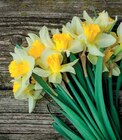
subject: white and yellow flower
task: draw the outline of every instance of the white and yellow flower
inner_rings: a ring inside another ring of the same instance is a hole
[[[32,73],[33,67],[34,69],[35,62],[34,58],[28,55],[26,51],[22,48],[16,48],[15,46],[15,53],[11,53],[11,54],[13,57],[13,62],[12,60],[9,66],[9,71],[12,78],[17,79],[22,79],[23,82],[22,83],[25,81],[27,81],[30,77]]]
[[[69,56],[70,52],[74,53],[78,53],[78,52],[82,51],[82,49],[80,41],[81,40],[77,40],[73,38],[70,34],[66,33],[60,33],[58,29],[56,30],[51,31],[53,32],[53,34],[52,38],[50,38],[48,30],[48,28],[44,26],[40,31],[40,37],[43,43],[47,48],[57,52],[66,52],[67,56]]]
[[[117,76],[120,74],[120,70],[119,67],[116,62],[117,62],[122,59],[122,22],[117,29],[117,34],[116,34],[113,32],[111,32],[111,35],[115,37],[113,38],[116,38],[116,42],[111,46],[107,48],[106,47],[104,51],[103,54],[104,52],[103,63],[103,72],[109,72],[111,68],[112,74],[112,75]],[[88,58],[90,62],[94,65],[96,65],[98,58],[97,56],[94,56],[90,54],[88,54]]]
[[[99,25],[99,26],[103,32],[107,32],[111,30],[115,24],[117,20],[117,16],[116,15],[115,19],[110,18],[110,15],[109,17],[108,12],[104,11],[98,14],[100,15],[97,17],[95,17],[91,18],[86,11],[83,11],[83,17],[87,23],[91,24],[95,24]]]
[[[92,23],[82,22],[81,21],[78,17],[74,17],[71,22],[72,23],[69,23],[65,26],[63,28],[63,32],[66,33],[70,33],[70,35],[80,40],[82,48],[83,49],[87,50],[90,54],[97,56],[103,56],[103,52],[102,54],[100,51],[101,48],[105,48],[110,46],[116,42],[116,39],[111,35],[106,33],[102,33],[100,26],[97,24]]]
[[[44,51],[46,48],[43,44],[41,40],[36,34],[30,33],[27,35],[30,37],[26,37],[26,39],[28,43],[28,47],[26,49],[29,55],[35,58],[36,60],[41,57],[41,55]]]
[[[72,66],[79,60],[76,60],[70,63],[66,64],[63,64],[62,66],[63,59],[62,55],[59,53],[53,53],[44,57],[47,57],[45,58],[45,62],[42,63],[46,64],[42,66],[42,70],[41,68],[38,68],[36,67],[33,72],[42,77],[48,77],[49,82],[56,83],[61,83],[62,79],[62,77],[61,73],[66,72],[70,72],[75,74],[75,71],[73,67]]]
[[[35,84],[30,84],[29,81],[23,85],[22,82],[22,80],[20,79],[18,80],[14,80],[13,85],[13,87],[14,97],[19,100],[28,100],[29,106],[29,112],[30,114],[33,110],[35,106],[37,100],[42,98],[44,94],[44,93],[42,89],[43,88],[41,88],[37,90],[37,88],[35,91]]]

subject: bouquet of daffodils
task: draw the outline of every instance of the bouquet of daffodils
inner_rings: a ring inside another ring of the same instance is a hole
[[[28,99],[29,105],[29,112],[32,112],[35,106],[36,101],[40,99],[47,94],[52,98],[50,104],[58,113],[62,113],[63,119],[52,112],[48,104],[48,109],[54,121],[52,124],[56,131],[58,131],[65,139],[70,140],[120,140],[122,137],[122,133],[118,113],[118,94],[122,84],[122,22],[118,27],[116,31],[112,30],[117,21],[117,17],[114,19],[110,18],[106,11],[99,13],[99,15],[92,18],[84,10],[83,15],[83,21],[78,17],[73,17],[72,21],[63,26],[61,31],[54,29],[49,33],[48,27],[42,27],[38,36],[30,32],[26,38],[28,45],[26,48],[18,45],[15,48],[15,52],[10,54],[14,57],[9,66],[9,71],[12,78],[14,95],[16,99],[23,100]],[[117,81],[112,82],[113,78]],[[115,88],[113,90],[113,84]]]

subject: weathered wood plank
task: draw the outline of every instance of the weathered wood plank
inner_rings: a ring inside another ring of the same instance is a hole
[[[87,0],[66,0],[68,1],[60,0],[53,0],[55,1],[49,0],[45,1],[45,0],[24,0],[25,1],[13,0],[12,1],[6,0],[8,1],[1,0],[0,3],[0,16],[4,16],[15,17],[21,17],[25,16],[25,17],[29,16],[33,17],[32,16],[36,17],[55,18],[59,17],[62,18],[72,17],[74,15],[81,15],[82,10],[86,10],[94,12],[93,11],[94,8],[97,11],[105,10],[107,9],[110,14],[115,15],[117,14],[121,15],[121,9],[122,1],[120,0],[112,0],[114,1],[108,0],[107,1],[101,0],[91,0],[93,1]]]
[[[47,126],[52,129],[51,127],[52,119],[47,109],[47,105],[49,102],[45,99],[43,97],[42,101],[37,102],[36,107],[33,113],[32,114],[28,114],[28,106],[27,101],[21,101],[14,99],[13,95],[11,90],[7,91],[3,90],[0,90],[0,132],[5,133],[6,133],[9,131],[12,133],[30,133],[30,126],[33,132],[36,133],[42,131],[46,133],[46,130]],[[121,120],[122,118],[122,96],[121,97],[120,95],[120,100],[119,105],[120,103],[120,109],[119,113],[121,116]],[[16,131],[16,127],[20,126],[18,125],[20,124],[22,128],[26,127],[25,125],[27,125],[26,131],[24,128],[23,130],[21,129]],[[40,128],[42,125],[42,129]],[[122,93],[121,94],[120,92],[121,96],[122,94]],[[7,126],[8,124],[8,128]],[[39,128],[36,128],[37,127]],[[37,129],[34,129],[35,128]]]
[[[46,135],[42,133],[38,134],[25,134],[21,133],[23,134],[0,134],[0,140],[65,140],[62,138],[58,136],[60,135],[56,134],[46,134]]]
[[[0,140],[4,139],[5,137],[5,140],[8,138],[9,139],[26,139],[30,138],[32,140],[34,139],[34,134],[36,139],[44,139],[42,138],[49,139],[61,139],[61,138],[54,130],[51,124],[52,124],[53,121],[47,109],[47,105],[49,102],[45,99],[43,99],[37,103],[36,107],[33,113],[31,114],[28,113],[28,106],[27,101],[21,101],[14,99],[13,95],[11,90],[6,91],[4,90],[0,90]],[[22,137],[21,135],[22,133]]]

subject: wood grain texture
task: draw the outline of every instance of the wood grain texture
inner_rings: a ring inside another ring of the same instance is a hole
[[[114,17],[118,14],[119,22],[122,21],[122,1],[120,0],[61,0],[4,0],[0,0],[0,140],[56,140],[60,140],[62,139],[53,129],[51,125],[52,119],[49,114],[46,106],[49,102],[44,99],[38,102],[34,111],[32,114],[28,114],[28,105],[26,101],[21,101],[15,100],[12,94],[12,86],[10,82],[11,79],[8,73],[8,67],[9,63],[12,59],[9,53],[14,51],[15,44],[19,44],[25,46],[26,44],[25,38],[28,32],[33,32],[38,34],[39,29],[44,25],[48,26],[50,28],[61,28],[62,24],[64,24],[71,19],[74,15],[78,16],[82,18],[82,11],[85,10],[91,15],[93,15],[94,11],[98,12],[106,10]],[[120,99],[120,116],[122,116],[122,93]]]

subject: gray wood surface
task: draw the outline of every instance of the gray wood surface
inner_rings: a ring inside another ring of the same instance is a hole
[[[28,114],[28,109],[26,101],[19,101],[14,99],[11,89],[13,88],[10,82],[11,79],[8,73],[8,65],[12,58],[9,53],[9,52],[13,51],[16,43],[21,44],[25,46],[26,45],[25,38],[28,32],[38,33],[41,26],[46,25],[50,28],[54,28],[58,27],[61,28],[62,24],[64,24],[68,21],[75,15],[76,15],[82,18],[82,11],[87,10],[89,14],[93,15],[94,8],[98,12],[103,10],[107,10],[112,16],[118,15],[119,21],[122,21],[122,0],[92,0],[51,0],[0,0],[0,140],[60,140],[62,139],[53,129],[51,125],[52,120],[47,110],[46,105],[49,102],[44,99],[38,102],[36,106],[35,110],[32,114]],[[122,95],[120,98],[120,114],[122,117]]]

